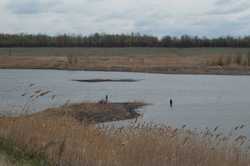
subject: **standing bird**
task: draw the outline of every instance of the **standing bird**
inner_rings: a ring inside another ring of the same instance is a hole
[[[105,97],[105,103],[107,104],[109,101],[108,102],[109,98],[107,94]]]
[[[170,106],[172,109],[173,105],[173,101],[174,100],[170,99]]]

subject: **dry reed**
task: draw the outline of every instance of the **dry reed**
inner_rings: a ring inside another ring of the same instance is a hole
[[[230,55],[225,55],[213,58],[212,57],[209,61],[208,59],[207,65],[208,64],[211,66],[237,66],[246,67],[250,66],[250,52],[245,55],[246,54]]]
[[[250,165],[250,157],[248,151],[243,151],[240,147],[239,142],[246,138],[237,138],[233,143],[221,135],[215,134],[217,129],[200,133],[191,132],[184,129],[172,129],[171,127],[140,124],[125,128],[105,127],[97,127],[94,125],[86,125],[69,116],[54,117],[28,116],[30,117],[8,118],[0,118],[0,137],[13,140],[21,147],[38,154],[42,153],[46,155],[52,165],[69,166],[85,165],[88,166],[113,166],[128,166],[126,165],[137,166],[165,165],[172,166],[246,166]]]

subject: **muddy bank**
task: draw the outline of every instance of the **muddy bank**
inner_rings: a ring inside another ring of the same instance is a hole
[[[70,118],[74,118],[72,119],[79,121],[77,122],[92,123],[98,123],[116,121],[136,118],[141,115],[135,111],[138,109],[144,106],[145,106],[145,104],[140,102],[129,102],[127,103],[109,103],[105,104],[97,103],[85,103],[75,104],[65,105],[58,108],[51,108],[44,111],[29,116],[29,117],[43,119],[47,119]]]

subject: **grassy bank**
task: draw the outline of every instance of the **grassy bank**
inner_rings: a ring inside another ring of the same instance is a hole
[[[242,60],[242,62],[238,62],[237,57],[244,57],[249,54],[250,50],[249,48],[10,48],[0,48],[0,68],[37,69],[60,69],[91,70],[114,71],[146,72],[154,73],[197,74],[250,74],[250,63],[246,60]],[[227,57],[236,57],[234,61],[226,62]]]
[[[91,114],[82,114],[75,116],[77,112],[85,112],[86,108],[95,112],[112,112],[110,109],[116,110],[117,107],[110,108],[93,103],[87,106],[76,105],[64,106],[63,108],[49,109],[44,112],[28,116],[24,116],[15,118],[0,118],[0,137],[13,140],[18,147],[23,147],[27,150],[36,154],[44,154],[52,165],[69,166],[85,165],[92,166],[113,166],[128,166],[126,165],[137,166],[165,165],[172,166],[232,166],[246,166],[250,164],[250,156],[248,151],[242,150],[241,146],[244,142],[246,138],[242,136],[238,137],[231,142],[221,134],[217,133],[217,129],[209,130],[199,133],[186,130],[184,126],[182,129],[176,129],[166,126],[158,126],[143,124],[134,124],[126,128],[102,127],[96,127],[95,123],[83,123],[84,121],[91,122],[99,122],[97,113]],[[84,116],[83,121],[79,120],[80,115]],[[105,116],[113,115],[110,113]]]

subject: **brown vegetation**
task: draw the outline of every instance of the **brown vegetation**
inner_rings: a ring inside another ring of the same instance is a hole
[[[235,66],[249,68],[250,64],[250,52],[244,55],[238,54],[239,55],[234,55],[220,56],[216,58],[210,59],[211,60],[207,63],[212,66],[217,66],[215,65],[225,67]]]
[[[90,166],[110,166],[114,165],[119,166],[141,166],[161,165],[176,166],[246,166],[250,164],[250,157],[248,151],[243,151],[240,146],[245,142],[245,136],[238,137],[234,142],[230,142],[227,138],[220,134],[216,133],[217,128],[212,131],[208,130],[201,133],[191,132],[183,128],[178,130],[165,126],[158,126],[142,124],[135,124],[130,127],[125,128],[105,127],[98,127],[94,124],[90,125],[82,122],[74,116],[74,110],[77,105],[72,105],[71,107],[67,106],[60,111],[60,109],[52,109],[33,115],[15,118],[0,118],[0,137],[13,140],[20,148],[28,149],[35,154],[43,154],[48,158],[52,165],[69,166],[85,165]],[[87,106],[81,106],[82,109],[77,109],[78,111],[87,109],[93,107],[94,112],[101,112],[91,104]],[[109,111],[104,109],[103,111]]]
[[[45,166],[49,164],[44,156],[37,156],[32,153],[18,147],[14,142],[9,139],[6,139],[0,138],[0,165],[3,166]]]
[[[11,163],[6,156],[7,155],[0,154],[0,165],[3,166],[12,166],[15,165]]]
[[[34,69],[59,69],[82,70],[120,71],[141,72],[163,73],[186,74],[250,74],[249,63],[250,59],[247,55],[250,49],[244,49],[216,48],[212,49],[206,48],[189,48],[184,49],[166,48],[13,48],[11,57],[8,54],[8,49],[1,48],[0,51],[0,68]]]
[[[78,55],[72,56],[65,56],[67,57],[59,56],[0,56],[0,68],[30,68],[35,69],[33,68],[42,69],[75,69],[94,70],[117,71],[142,71],[149,72],[153,71],[158,72],[166,71],[176,68],[197,68],[201,64],[204,59],[197,57],[179,57],[174,55],[172,56],[158,56],[160,57],[150,56],[146,57],[140,56],[125,57],[119,56],[101,56],[96,55],[86,56],[76,56]]]

